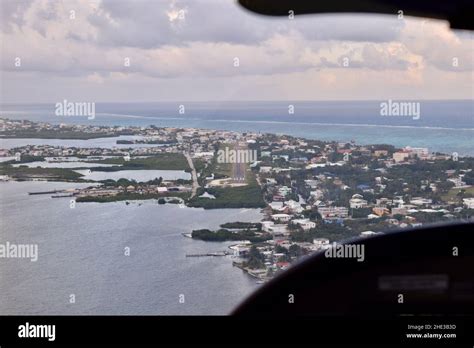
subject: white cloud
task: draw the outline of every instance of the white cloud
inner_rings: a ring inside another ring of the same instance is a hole
[[[422,88],[428,98],[455,94],[464,99],[473,93],[463,88],[472,76],[473,39],[471,34],[452,32],[444,22],[409,19],[399,20],[394,16],[341,15],[295,17],[294,21],[252,15],[241,9],[233,2],[205,0],[193,1],[165,1],[147,2],[95,0],[86,2],[77,0],[54,1],[44,0],[16,3],[9,0],[2,4],[3,10],[0,38],[2,42],[1,67],[4,72],[1,82],[9,82],[6,99],[26,98],[10,79],[29,81],[32,85],[53,77],[76,86],[76,93],[87,93],[82,89],[89,85],[117,90],[113,83],[134,86],[129,98],[142,98],[140,86],[165,85],[174,86],[167,95],[172,98],[171,92],[189,94],[188,99],[199,95],[208,100],[221,94],[233,95],[233,87],[223,88],[224,81],[230,84],[254,83],[245,87],[255,99],[308,96],[305,87],[320,91],[313,97],[348,99],[352,96],[366,99],[382,91],[414,93],[413,88]],[[199,92],[191,92],[185,83],[202,81]],[[361,83],[378,88],[353,92]],[[437,78],[450,80],[449,84],[439,81],[435,86],[426,85],[426,81],[434,82]],[[21,67],[15,66],[15,58],[21,58]],[[64,83],[47,87],[60,89]],[[239,60],[239,67],[234,66],[234,58]]]

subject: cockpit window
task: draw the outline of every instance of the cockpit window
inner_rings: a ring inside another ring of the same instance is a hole
[[[133,314],[144,315],[227,314],[245,297],[304,258],[343,241],[429,225],[473,220],[474,210],[473,40],[471,32],[450,29],[448,22],[406,16],[402,8],[392,14],[347,14],[299,15],[290,10],[288,16],[268,17],[251,13],[232,1],[203,0],[199,1],[6,1],[1,3],[0,208],[0,315],[59,314]],[[363,262],[365,255],[356,253],[352,256]]]

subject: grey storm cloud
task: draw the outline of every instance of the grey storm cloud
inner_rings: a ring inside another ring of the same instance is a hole
[[[20,1],[6,0],[0,2],[0,17],[1,19],[0,24],[0,28],[2,32],[11,32],[11,25],[15,24],[21,27],[24,23],[23,17],[21,15],[31,4],[35,0],[26,0]],[[18,13],[19,15],[15,15]]]
[[[164,92],[171,86],[170,97],[191,86],[197,86],[189,94],[212,99],[213,95],[231,93],[235,84],[255,83],[255,89],[245,89],[249,95],[262,93],[262,86],[266,86],[269,95],[308,94],[313,88],[320,88],[320,92],[340,96],[339,91],[344,90],[351,96],[351,86],[357,86],[361,80],[375,86],[372,90],[378,93],[381,82],[395,93],[410,84],[427,88],[439,88],[439,94],[465,89],[472,71],[472,34],[454,33],[443,22],[412,19],[399,20],[397,15],[372,15],[352,14],[295,16],[295,18],[258,16],[243,9],[233,0],[138,0],[1,0],[0,40],[2,44],[0,66],[3,73],[2,83],[10,87],[6,91],[10,99],[19,99],[25,84],[43,89],[45,80],[55,80],[61,88],[55,91],[51,85],[51,93],[61,94],[65,86],[107,87],[111,90],[122,89],[141,97],[140,90],[152,90],[157,83]],[[448,78],[452,85],[433,86],[432,81]],[[21,66],[14,65],[17,58],[21,58]],[[69,18],[72,10],[76,18]],[[123,65],[127,59],[131,65]]]
[[[277,18],[258,16],[242,9],[233,1],[198,0],[194,1],[118,1],[104,0],[93,3],[42,1],[24,3],[20,6],[14,6],[7,0],[10,9],[5,17],[15,19],[18,27],[14,35],[23,36],[24,42],[7,35],[2,66],[3,70],[18,70],[11,62],[18,56],[25,57],[24,71],[37,71],[61,73],[67,76],[93,73],[104,74],[114,72],[130,74],[142,74],[158,78],[172,78],[180,76],[228,76],[245,74],[262,75],[282,74],[315,69],[340,67],[338,53],[330,52],[332,47],[340,46],[339,42],[344,40],[353,41],[355,45],[391,42],[397,35],[404,24],[393,16],[374,17],[373,22],[367,20],[366,16],[297,16],[294,20],[284,17]],[[372,54],[353,59],[352,68],[365,66],[374,69],[383,69],[390,64],[390,57],[385,57]],[[403,63],[403,57],[398,57],[393,69],[403,69],[408,65]],[[123,61],[128,56],[133,63],[124,70]],[[243,63],[236,70],[232,63],[236,57]],[[68,19],[70,10],[77,11],[75,20]],[[28,40],[34,41],[33,45],[28,44]]]
[[[91,15],[88,20],[99,29],[98,40],[99,44],[147,48],[153,48],[165,45],[179,45],[193,41],[234,43],[243,44],[258,44],[277,33],[284,34],[292,30],[296,30],[309,40],[336,40],[386,42],[396,39],[404,23],[395,16],[383,16],[367,22],[367,17],[362,15],[322,16],[296,16],[294,20],[284,17],[275,18],[256,15],[242,9],[233,1],[193,0],[195,1],[122,1],[104,0],[100,5],[101,10]],[[171,22],[166,12],[184,10],[184,19]],[[114,22],[109,21],[103,14],[109,14]]]
[[[222,42],[246,44],[258,43],[275,33],[274,26],[240,10],[234,2],[218,1],[193,1],[185,2],[159,1],[119,2],[106,0],[102,2],[99,11],[89,16],[88,20],[98,29],[97,43],[104,45],[123,46],[145,48],[155,48],[165,45],[181,45],[191,42]],[[184,11],[184,18],[171,21],[168,15],[174,11]],[[108,13],[113,22],[103,16]]]

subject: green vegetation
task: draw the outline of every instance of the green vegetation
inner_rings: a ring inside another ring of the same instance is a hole
[[[201,177],[206,169],[206,166],[208,166],[206,161],[202,159],[198,158],[194,158],[193,161],[193,163],[197,173],[201,173]],[[210,174],[206,176],[208,176],[211,174],[209,173]]]
[[[39,161],[44,161],[45,159],[44,157],[40,156],[25,155],[21,155],[19,161],[15,160],[12,160],[0,163],[3,165],[16,164],[29,163]]]
[[[232,174],[232,165],[225,163],[218,163],[216,154],[216,152],[214,156],[211,160],[207,165],[201,160],[197,159],[194,164],[196,171],[201,174],[198,179],[199,184],[202,186],[205,184],[205,178],[210,176],[213,174],[215,179],[229,178]],[[224,149],[224,144],[220,144],[219,146],[215,146],[213,150],[217,151],[220,149]]]
[[[372,208],[360,208],[356,209],[351,209],[352,213],[352,218],[367,218],[368,215],[372,213]]]
[[[246,230],[235,232],[230,231],[226,229],[220,229],[216,231],[212,231],[207,229],[202,229],[198,230],[192,230],[192,238],[201,240],[206,241],[215,241],[219,242],[228,241],[235,241],[248,240],[253,243],[257,243],[266,241],[272,238],[270,234],[258,234],[250,230]]]
[[[445,194],[441,196],[441,199],[446,202],[455,201],[453,202],[458,202],[462,201],[462,198],[465,198],[474,197],[474,187],[470,187],[466,188],[452,188]]]
[[[288,249],[278,244],[275,247],[274,252],[277,253],[281,253],[286,254],[288,253]]]
[[[118,140],[117,139],[116,144],[128,145],[129,144],[157,144],[159,145],[164,144],[162,145],[168,144],[172,144],[177,143],[177,140],[175,139],[171,139],[169,140]]]
[[[292,257],[298,258],[305,254],[304,250],[300,246],[296,244],[292,244],[289,248],[288,251],[288,255]]]
[[[243,263],[243,266],[248,268],[251,269],[260,269],[265,267],[264,262],[265,262],[265,258],[264,256],[258,249],[254,244],[249,251],[248,257],[247,261]]]
[[[469,170],[471,171],[466,172],[464,177],[463,179],[466,183],[468,185],[474,185],[474,170]]]
[[[128,162],[122,157],[111,158],[95,161],[93,163],[106,164],[112,164],[118,166],[108,167],[98,167],[94,168],[94,171],[110,172],[125,170],[184,170],[189,172],[190,168],[184,155],[180,153],[164,153],[142,158],[131,158]]]
[[[335,223],[319,223],[316,228],[305,231],[301,230],[295,231],[291,233],[291,240],[298,242],[312,242],[314,238],[326,238],[331,241],[338,241],[356,237],[358,233],[345,227]]]
[[[255,229],[259,231],[260,231],[262,226],[261,223],[241,222],[228,222],[230,223],[225,223],[220,225],[220,227],[224,228],[235,229]]]
[[[98,181],[108,187],[126,187],[130,185],[131,185],[135,186],[139,184],[136,180],[131,180],[123,178],[121,178],[117,180],[109,179]],[[160,177],[161,178],[156,178],[152,180],[150,180],[146,182],[140,182],[140,185],[155,185],[160,186],[162,182],[162,178]]]
[[[260,187],[254,180],[251,184],[244,186],[238,187],[208,188],[207,191],[209,194],[214,195],[216,199],[201,198],[196,196],[189,201],[189,207],[202,207],[205,209],[232,208],[262,208],[266,206]]]
[[[30,168],[26,166],[12,167],[14,166],[2,164],[0,167],[0,175],[6,175],[19,181],[29,180],[34,179],[40,179],[50,181],[81,181],[82,175],[74,171],[69,169],[57,168]]]
[[[388,231],[392,229],[397,229],[398,227],[397,225],[389,224],[387,221],[387,217],[382,217],[378,218],[372,219],[367,219],[347,220],[344,222],[346,228],[356,235],[360,234],[361,232],[369,230],[376,232],[384,231]]]
[[[216,159],[218,158],[215,155],[213,164],[214,166],[213,171],[216,178],[221,178],[232,177],[233,165],[234,164],[228,163],[218,163]],[[219,146],[218,150],[223,150],[224,152],[227,147],[230,151],[235,149],[235,144],[231,143],[220,143]]]
[[[174,181],[176,185],[192,185],[192,180],[178,179]]]
[[[155,193],[151,194],[151,193],[146,194],[122,192],[116,195],[102,196],[92,196],[78,197],[75,202],[88,202],[107,203],[121,201],[145,200],[154,199],[161,199],[167,196],[179,197],[185,199],[190,195],[187,193],[179,193],[175,192],[171,193]],[[158,204],[165,204],[159,201]],[[168,203],[174,203],[173,201]]]
[[[99,138],[110,137],[114,137],[122,135],[131,135],[130,133],[120,132],[114,132],[94,133],[65,130],[56,129],[52,130],[46,130],[43,129],[39,130],[18,130],[6,132],[1,133],[3,138],[28,138],[51,139],[70,139],[85,140]]]

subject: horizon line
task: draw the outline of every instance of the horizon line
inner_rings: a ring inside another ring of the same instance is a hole
[[[463,98],[457,99],[433,99],[385,98],[379,99],[350,99],[332,100],[328,99],[320,100],[311,100],[307,99],[297,100],[288,99],[282,100],[241,100],[188,100],[170,100],[148,101],[97,101],[93,103],[114,104],[142,104],[165,103],[243,103],[247,102],[251,103],[268,102],[266,103],[277,102],[289,102],[296,103],[300,102],[304,103],[313,102],[319,102],[323,103],[334,102],[339,102],[343,103],[348,102],[377,102],[390,100],[399,101],[424,102],[443,101],[449,102],[452,101],[469,101],[474,102],[474,98],[470,99]],[[25,102],[6,102],[0,101],[0,105],[29,105],[54,104],[68,99],[69,98],[64,98],[59,101]],[[84,102],[84,100],[80,100],[79,102]],[[68,100],[72,102],[74,100]]]

